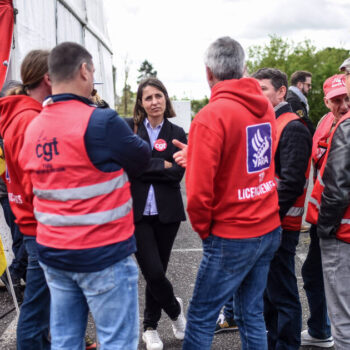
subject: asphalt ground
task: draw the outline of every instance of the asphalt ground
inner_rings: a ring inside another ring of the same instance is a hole
[[[181,224],[173,249],[167,275],[174,288],[175,294],[183,299],[185,311],[187,309],[192,293],[199,264],[202,256],[201,241],[196,233],[194,233],[188,221]],[[302,288],[303,284],[300,271],[302,264],[306,257],[309,243],[309,237],[308,233],[301,233],[296,258],[296,271],[303,312],[303,329],[306,329],[306,323],[309,313],[305,294]],[[16,325],[15,312],[11,312],[8,316],[0,319],[0,350],[12,350],[16,349],[16,345],[15,329]],[[172,331],[170,322],[166,314],[163,313],[158,329],[161,338],[164,344],[164,350],[176,350],[181,349],[181,341],[174,338]],[[237,350],[241,348],[239,336],[239,332],[226,332],[214,336],[214,340],[212,345],[212,349],[219,350]],[[140,329],[140,337],[139,350],[145,350],[146,348],[141,339],[142,319],[144,303],[144,299],[145,283],[140,273],[139,284]],[[0,315],[12,308],[13,304],[5,289],[0,287]],[[88,327],[88,334],[94,337],[94,327],[92,319],[90,317]],[[319,349],[316,347],[300,347],[304,350]]]

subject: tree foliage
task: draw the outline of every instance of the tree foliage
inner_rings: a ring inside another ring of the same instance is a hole
[[[133,111],[136,98],[136,93],[132,92],[130,84],[128,83],[129,79],[129,74],[131,62],[129,61],[127,57],[126,56],[124,63],[124,86],[122,91],[122,95],[120,100],[116,107],[119,114],[125,117],[129,117],[133,115]]]
[[[248,58],[247,67],[249,72],[253,73],[257,70],[264,67],[276,68],[283,71],[290,77],[292,73],[298,70],[306,70],[312,72],[312,89],[308,96],[308,101],[310,108],[310,118],[315,124],[328,111],[323,102],[323,84],[326,79],[331,76],[339,73],[339,66],[350,54],[349,50],[337,48],[326,48],[318,51],[309,39],[298,43],[284,39],[275,35],[271,35],[269,44],[262,46],[253,46],[248,49]]]
[[[203,107],[209,103],[209,99],[206,95],[203,99],[195,100],[191,100],[191,106],[192,116],[194,117]]]
[[[137,79],[137,81],[138,85],[141,81],[142,80],[151,77],[157,77],[157,72],[158,71],[154,70],[153,66],[148,60],[144,60],[138,70],[139,74],[140,73]]]
[[[120,115],[124,117],[129,117],[133,116],[133,111],[136,99],[136,93],[132,92],[131,87],[129,84],[125,84],[123,89],[123,93],[121,97],[120,102],[117,106],[117,110]]]

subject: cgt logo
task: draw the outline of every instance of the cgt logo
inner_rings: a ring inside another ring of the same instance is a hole
[[[56,138],[54,137],[51,142],[46,142],[42,144],[43,143],[38,143],[36,147],[36,154],[38,158],[44,157],[43,158],[44,160],[49,162],[50,161],[52,160],[54,153],[55,155],[59,155],[59,153],[57,147],[58,143]]]
[[[166,141],[162,139],[157,139],[159,140],[156,140],[154,144],[154,148],[159,152],[162,152],[166,150],[167,149],[167,145]]]

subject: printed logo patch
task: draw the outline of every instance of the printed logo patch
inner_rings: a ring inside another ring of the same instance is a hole
[[[271,127],[270,123],[266,123],[247,127],[247,169],[248,173],[254,173],[269,168],[271,163],[272,146],[271,133]]]
[[[303,110],[299,109],[301,110],[297,110],[296,113],[299,117],[303,118],[304,117],[304,113]]]
[[[160,152],[165,151],[167,147],[167,145],[166,141],[162,139],[159,139],[155,141],[154,146],[155,149]]]

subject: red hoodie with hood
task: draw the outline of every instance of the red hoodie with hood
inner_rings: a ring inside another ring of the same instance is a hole
[[[188,204],[187,210],[194,230],[205,240],[210,233],[225,238],[239,239],[257,237],[268,233],[277,228],[280,224],[277,189],[274,177],[274,155],[276,132],[275,114],[272,106],[263,95],[259,85],[255,79],[247,78],[220,81],[213,86],[211,98],[208,105],[199,112],[192,123],[188,141],[188,159],[186,173],[186,185]]]
[[[18,156],[23,144],[24,134],[29,123],[41,112],[42,108],[41,104],[37,101],[30,97],[25,95],[16,95],[5,97],[0,99],[0,133],[4,139],[4,143],[6,166],[5,182],[7,187],[10,204],[20,230],[23,235],[36,236],[36,221],[33,212],[32,200],[33,201],[32,187],[29,176],[24,172],[18,163]]]

